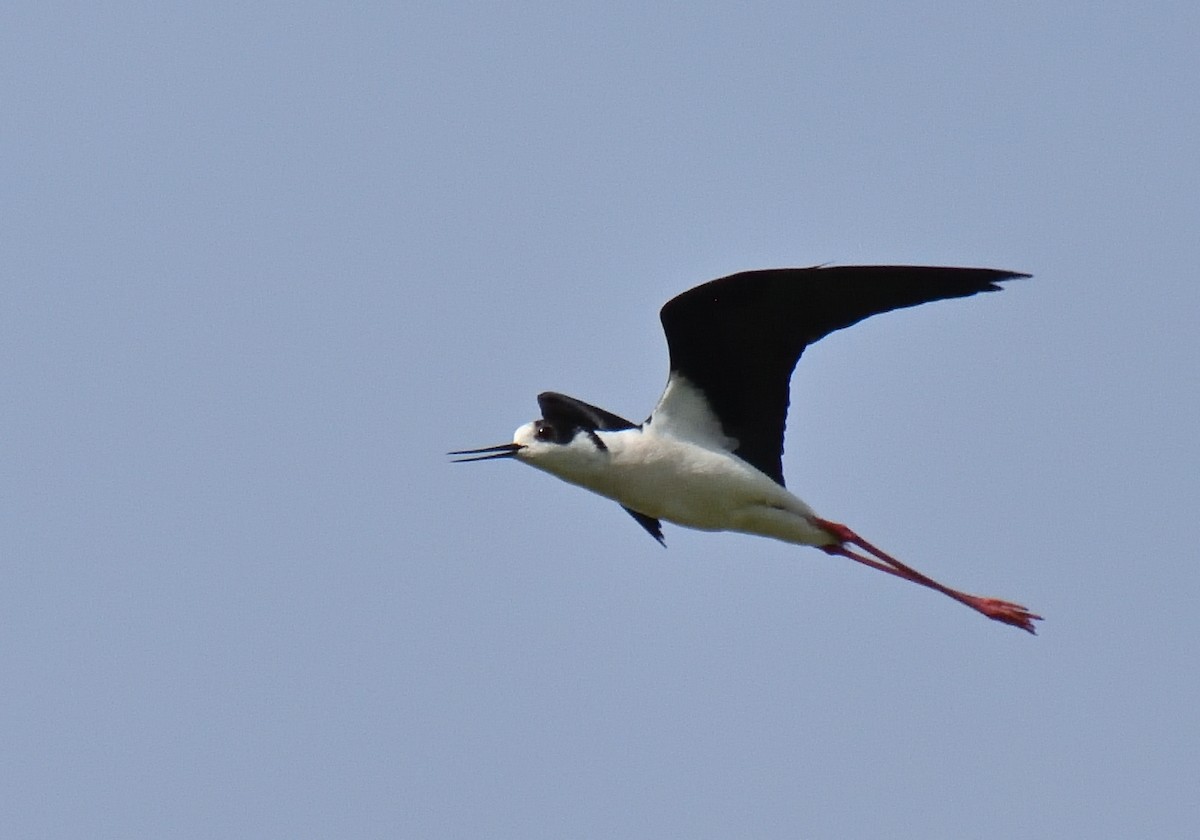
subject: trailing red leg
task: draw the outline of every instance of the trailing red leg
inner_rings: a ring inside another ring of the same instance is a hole
[[[1003,600],[973,595],[950,588],[907,566],[863,539],[845,525],[818,518],[814,518],[814,523],[827,532],[837,542],[819,547],[828,554],[844,557],[945,594],[950,597],[992,619],[1023,629],[1032,634],[1036,632],[1033,621],[1043,619],[1023,606]],[[870,556],[857,553],[846,546],[855,546],[867,552]]]

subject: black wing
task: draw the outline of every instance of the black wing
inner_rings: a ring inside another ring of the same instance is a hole
[[[663,535],[661,523],[659,519],[641,513],[628,507],[622,506],[624,510],[628,513],[654,538],[658,541],[661,546],[666,546],[665,539]]]
[[[554,392],[544,392],[538,395],[537,400],[544,419],[565,432],[573,432],[580,429],[588,431],[618,431],[635,428],[637,424],[605,410],[569,396]]]
[[[734,453],[783,485],[781,460],[791,372],[806,347],[827,335],[876,314],[933,301],[999,290],[997,283],[1030,275],[994,269],[900,266],[847,266],[749,271],[717,279],[680,294],[663,306],[660,315],[669,346],[672,376],[682,376],[703,392],[726,435],[739,441]]]

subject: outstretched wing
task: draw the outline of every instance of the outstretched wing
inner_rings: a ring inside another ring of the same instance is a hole
[[[714,280],[682,293],[663,306],[660,316],[669,346],[671,371],[668,386],[648,422],[668,425],[679,436],[711,441],[715,437],[734,453],[783,486],[781,459],[791,372],[806,347],[834,331],[852,325],[872,315],[937,300],[1000,290],[999,282],[1030,275],[994,269],[902,266],[846,266],[748,271]]]

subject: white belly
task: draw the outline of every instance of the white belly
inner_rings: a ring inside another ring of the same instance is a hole
[[[771,537],[789,542],[813,545],[831,542],[829,535],[812,523],[813,511],[809,506],[760,471],[728,453],[652,433],[632,430],[614,433],[598,433],[608,449],[587,464],[571,471],[549,470],[561,478],[584,487],[639,512],[686,527],[703,530],[730,530]]]

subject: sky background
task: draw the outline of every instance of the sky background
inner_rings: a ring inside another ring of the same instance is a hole
[[[861,3],[345,4],[7,3],[0,15],[0,563],[0,836],[15,838],[631,838],[1192,838],[1200,819],[1200,578],[1195,531],[1200,490],[1200,287],[1194,271],[1200,214],[1200,9],[1182,3]],[[556,389],[639,420],[652,408],[667,375],[657,308],[682,289],[735,270],[826,263],[972,264],[1034,273],[1000,293],[881,316],[811,348],[796,374],[784,467],[791,488],[825,515],[952,586],[1020,601],[1046,617],[1037,638],[987,620],[936,594],[808,548],[667,526],[665,552],[614,504],[514,463],[449,465],[446,450],[500,443],[537,414],[535,394]]]

